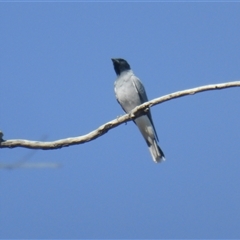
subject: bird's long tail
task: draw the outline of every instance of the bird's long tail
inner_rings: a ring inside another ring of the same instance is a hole
[[[149,145],[149,150],[153,159],[154,162],[159,163],[163,161],[165,161],[165,157],[163,152],[159,146],[158,145],[155,139],[154,139],[152,144]]]
[[[136,124],[141,132],[147,144],[154,162],[157,163],[159,163],[165,160],[165,157],[163,152],[157,143],[157,138],[155,133],[154,128],[148,116],[144,115],[139,117],[134,120]]]

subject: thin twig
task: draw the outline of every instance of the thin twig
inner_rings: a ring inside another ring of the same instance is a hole
[[[125,115],[106,123],[102,125],[95,130],[85,135],[81,136],[68,138],[50,142],[31,141],[27,140],[20,139],[6,140],[0,139],[0,148],[10,148],[21,147],[33,149],[43,149],[41,150],[58,149],[64,147],[69,147],[67,146],[82,144],[91,141],[105,134],[110,130],[126,122],[130,121],[140,115],[147,111],[150,107],[173,99],[182,97],[187,95],[191,95],[202,92],[212,90],[219,90],[232,87],[240,87],[240,81],[233,81],[235,82],[230,82],[218,84],[207,85],[185,90],[173,93],[154,99],[143,104],[137,107],[129,114],[125,114]],[[2,134],[0,138],[4,135]]]

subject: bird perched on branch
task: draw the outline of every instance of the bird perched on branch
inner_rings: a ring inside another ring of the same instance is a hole
[[[130,66],[126,60],[119,58],[112,58],[113,65],[116,73],[117,74],[117,78],[114,84],[115,88],[114,89],[117,100],[123,109],[126,113],[130,113],[134,108],[143,103],[148,101],[148,99],[143,85],[140,80],[136,77],[130,67]],[[164,154],[160,147],[157,145],[158,138],[153,122],[150,110],[147,113],[141,116],[134,119],[135,124],[137,125],[147,144],[154,162],[158,163],[165,160]]]

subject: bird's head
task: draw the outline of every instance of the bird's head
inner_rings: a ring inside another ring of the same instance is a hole
[[[131,69],[130,66],[127,61],[121,58],[113,58],[110,60],[112,60],[116,74],[119,75],[123,72],[127,70],[130,70]]]

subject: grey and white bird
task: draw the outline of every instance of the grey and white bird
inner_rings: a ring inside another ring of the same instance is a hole
[[[118,102],[126,113],[130,113],[136,106],[140,105],[148,100],[144,87],[140,80],[134,74],[130,67],[130,66],[126,60],[119,58],[112,58],[113,65],[116,73],[117,74],[117,78],[114,84],[114,88],[116,97]],[[147,144],[154,162],[158,163],[165,160],[164,154],[160,147],[157,145],[158,138],[153,122],[150,110],[147,113],[141,116],[134,119],[135,124],[137,125]]]

